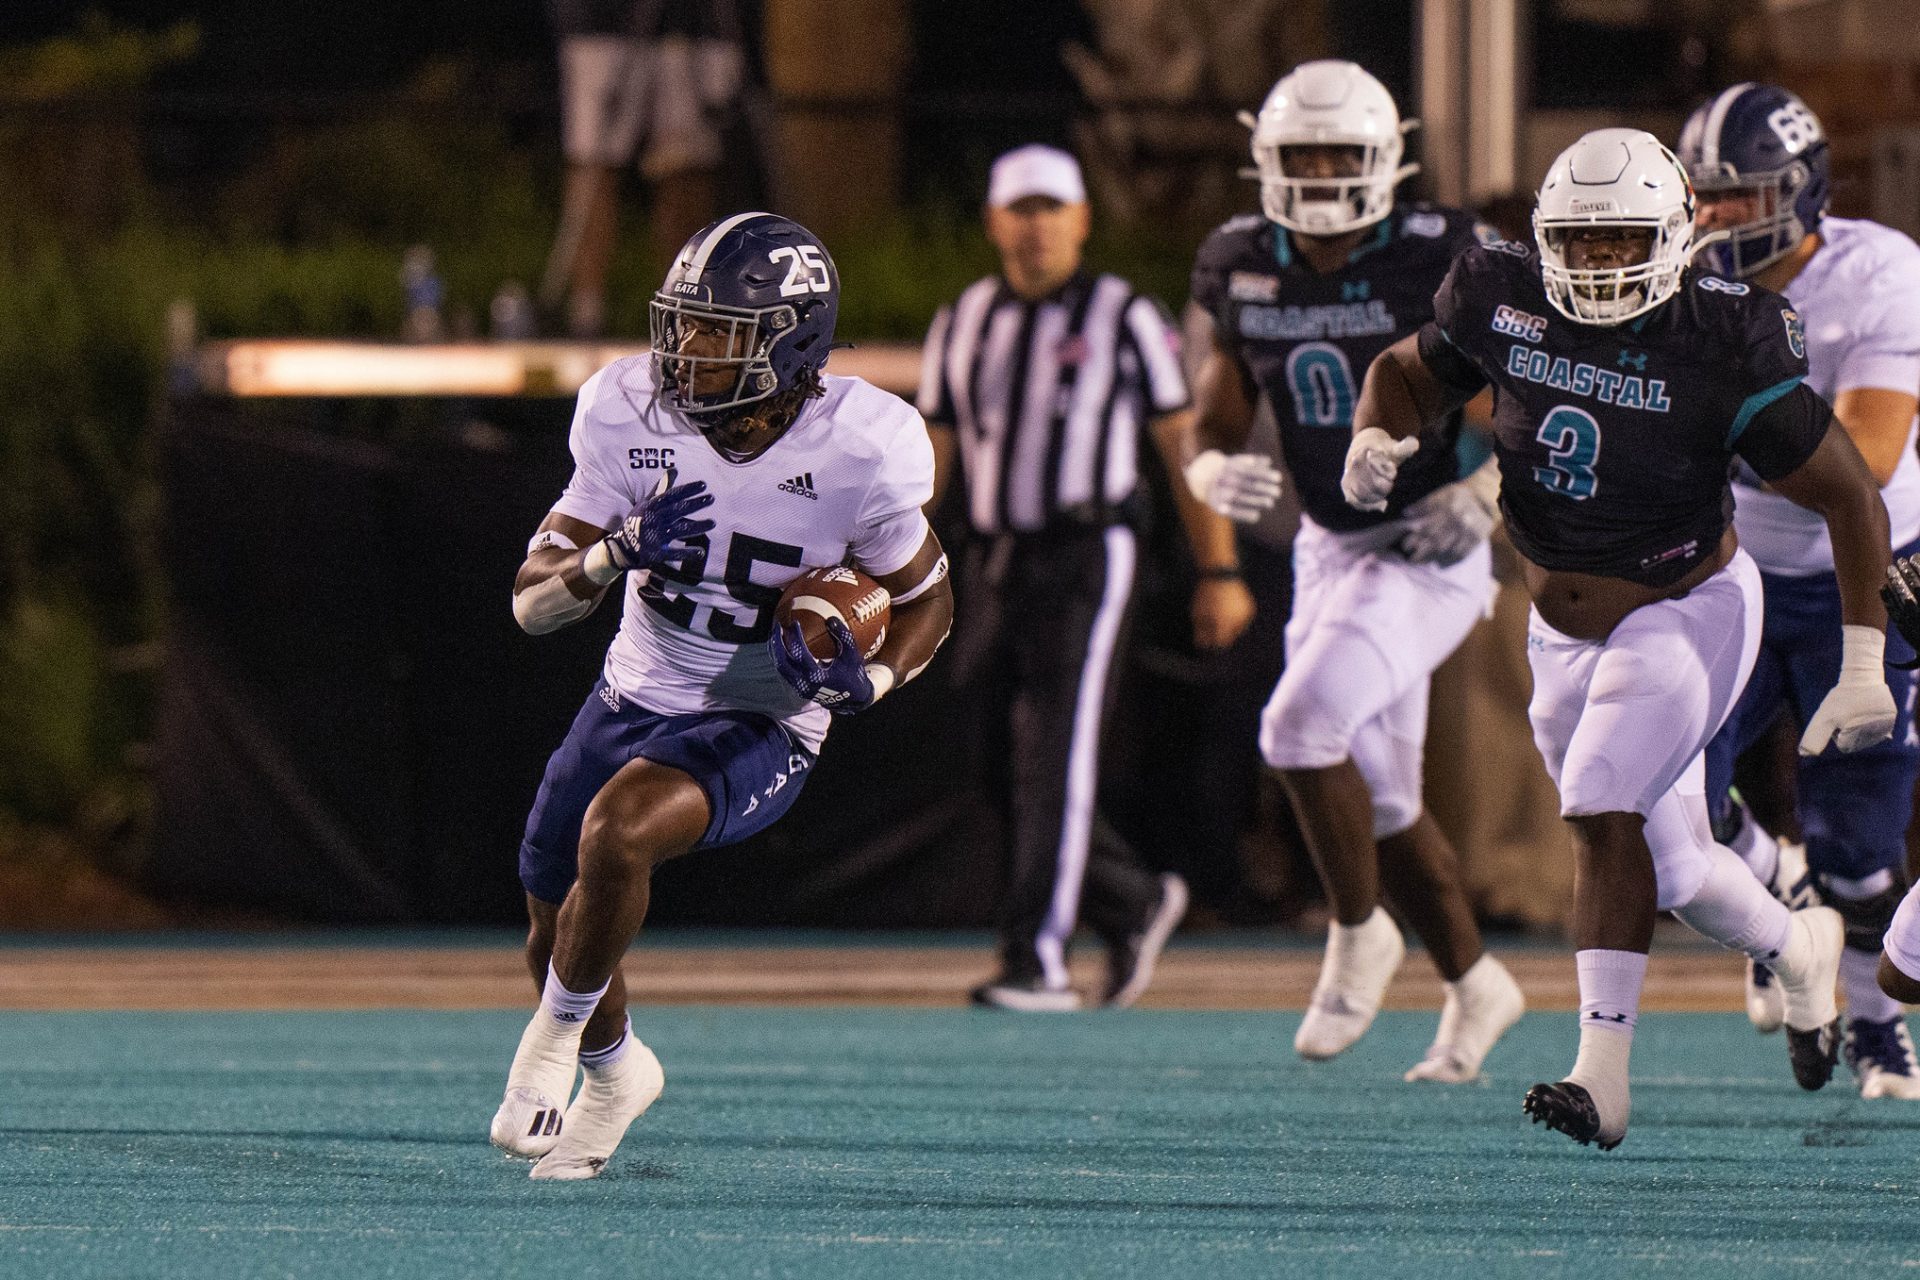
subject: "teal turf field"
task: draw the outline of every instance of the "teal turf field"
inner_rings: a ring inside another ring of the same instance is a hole
[[[1605,1156],[1524,1124],[1518,1102],[1527,1083],[1557,1076],[1570,1060],[1571,1016],[1531,1015],[1493,1056],[1490,1085],[1455,1089],[1399,1083],[1431,1030],[1433,1014],[1392,1013],[1341,1063],[1309,1067],[1290,1052],[1297,1015],[1151,1012],[1027,1018],[973,1012],[672,1007],[638,1011],[636,1025],[667,1067],[668,1088],[597,1184],[536,1185],[484,1141],[522,1016],[502,1013],[0,1014],[0,1277],[394,1277],[967,1277],[1351,1275],[1381,1277],[1884,1275],[1920,1266],[1920,1104],[1859,1101],[1843,1076],[1819,1096],[1792,1087],[1780,1040],[1758,1038],[1738,1015],[1652,1014],[1640,1025],[1634,1127],[1622,1149]]]

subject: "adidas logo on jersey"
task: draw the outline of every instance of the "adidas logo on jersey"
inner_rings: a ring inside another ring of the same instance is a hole
[[[811,472],[806,472],[783,482],[777,486],[780,491],[792,493],[817,501],[819,496],[815,489]]]

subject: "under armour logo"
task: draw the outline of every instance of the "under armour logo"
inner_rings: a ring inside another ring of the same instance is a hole
[[[1623,367],[1630,366],[1641,372],[1645,371],[1647,359],[1647,354],[1643,352],[1633,352],[1626,349],[1621,349],[1616,365]]]
[[[1624,1013],[1605,1014],[1596,1010],[1587,1015],[1589,1020],[1607,1021],[1624,1024],[1628,1020],[1628,1015]]]
[[[1343,302],[1360,301],[1368,300],[1370,296],[1370,281],[1363,280],[1343,282],[1341,288]]]

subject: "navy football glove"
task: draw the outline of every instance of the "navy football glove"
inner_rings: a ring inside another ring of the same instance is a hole
[[[876,702],[878,694],[848,627],[839,618],[827,618],[826,626],[838,645],[834,658],[822,661],[809,651],[799,622],[776,625],[769,639],[773,662],[778,673],[803,696],[837,714],[855,714]]]
[[[692,514],[711,505],[714,500],[704,481],[695,481],[662,490],[627,518],[604,541],[608,561],[618,570],[638,570],[665,567],[682,570],[697,550],[684,544],[715,527],[712,519],[695,519]]]

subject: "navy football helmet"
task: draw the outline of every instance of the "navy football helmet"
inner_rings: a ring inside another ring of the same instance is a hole
[[[1728,229],[1727,239],[1704,248],[1703,255],[1718,273],[1736,278],[1751,277],[1791,252],[1825,215],[1831,193],[1829,144],[1819,121],[1793,93],[1777,86],[1748,82],[1729,87],[1690,115],[1676,149],[1697,194],[1709,203],[1717,192],[1754,191],[1757,206],[1753,217]]]
[[[650,339],[660,395],[675,408],[693,415],[708,415],[761,401],[790,389],[825,366],[833,340],[839,289],[838,272],[820,239],[794,221],[768,212],[749,212],[718,220],[693,235],[682,248],[650,305]]]

